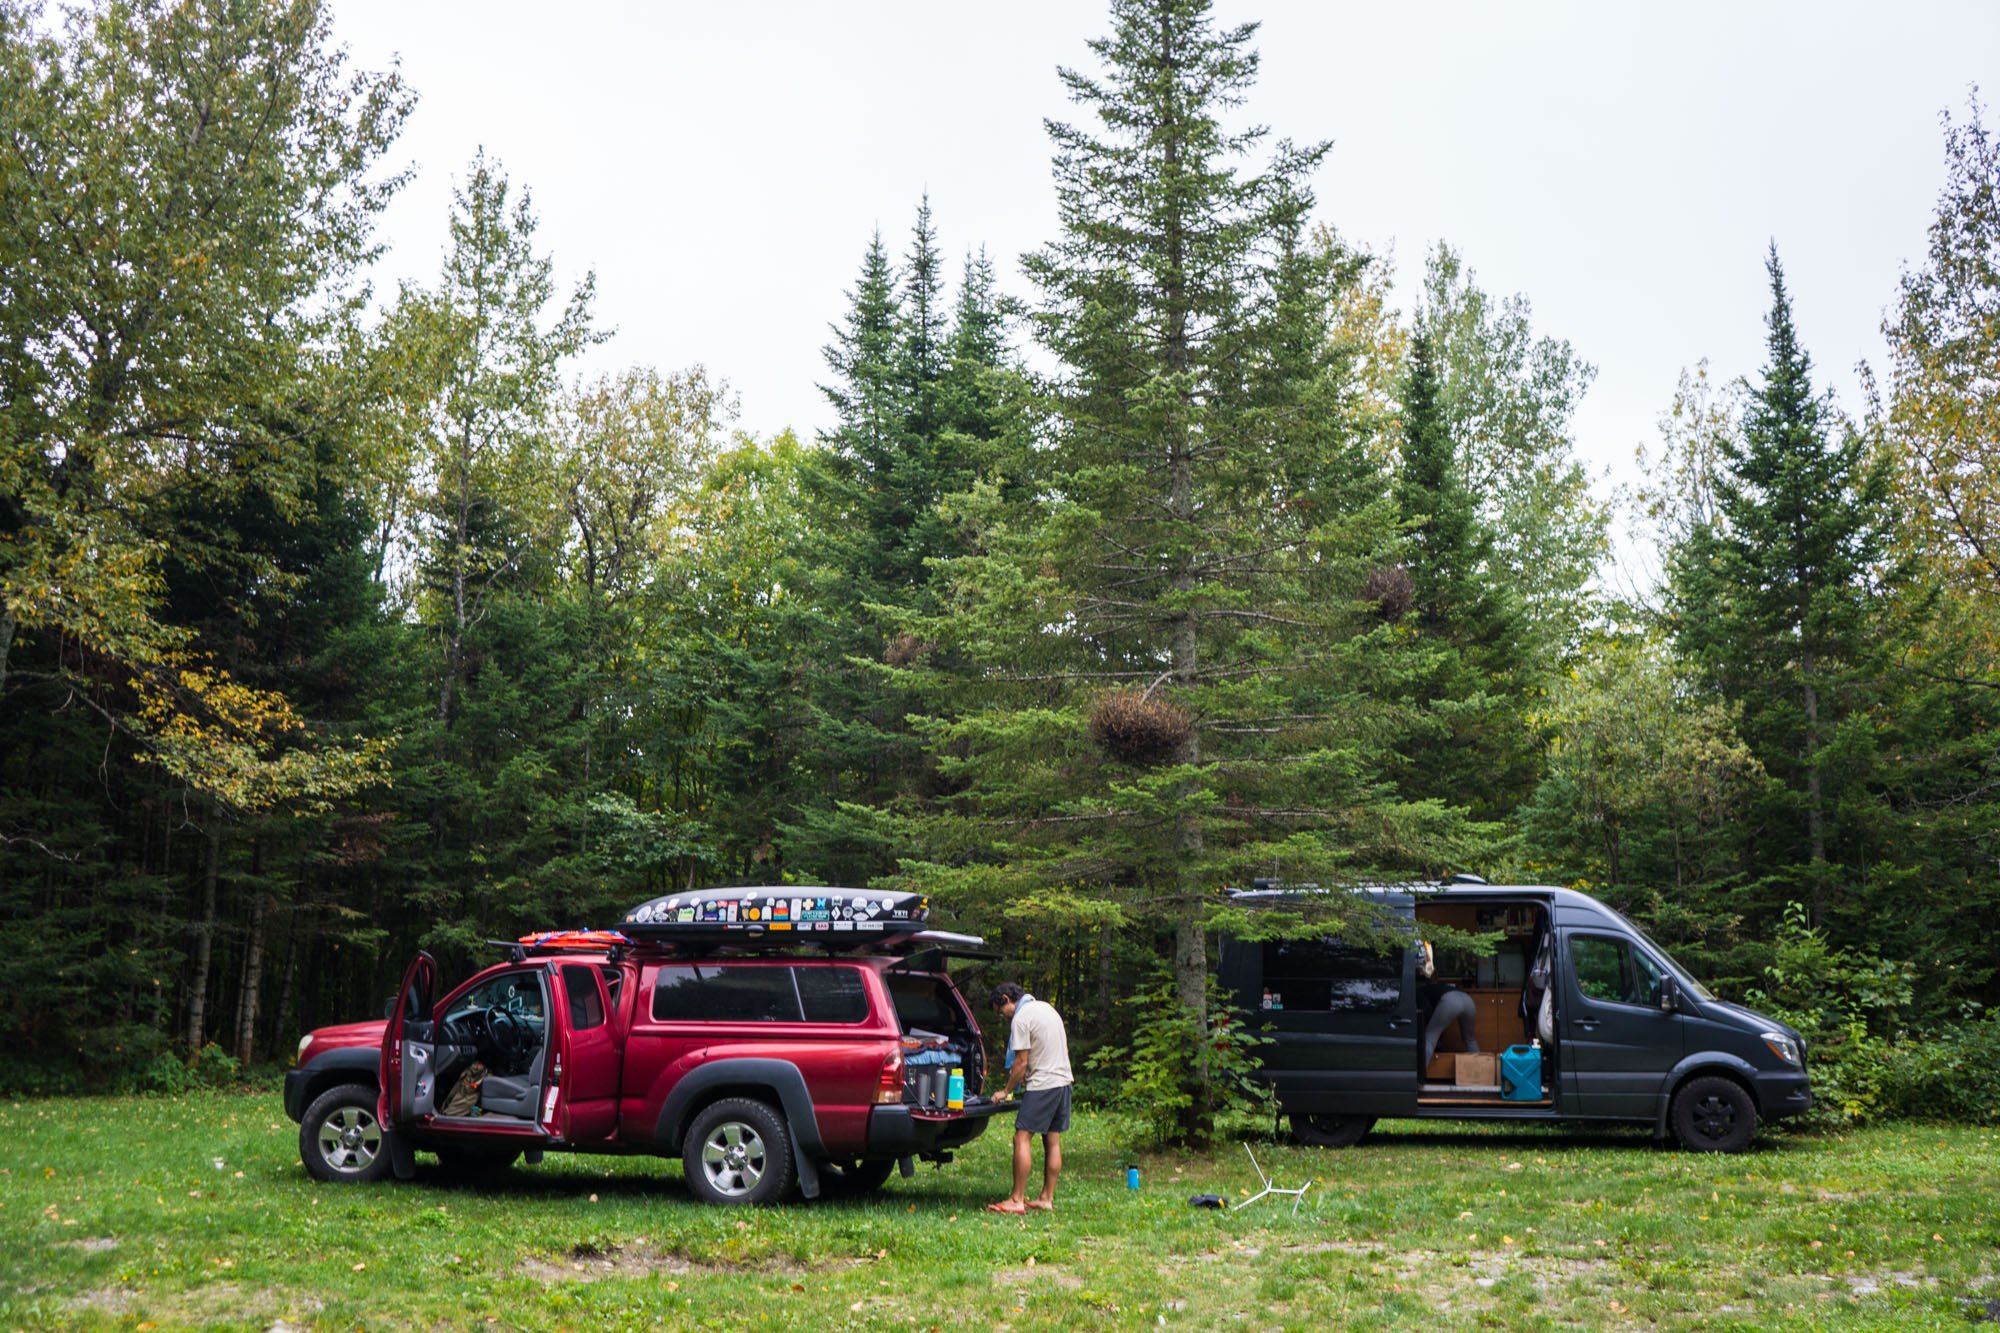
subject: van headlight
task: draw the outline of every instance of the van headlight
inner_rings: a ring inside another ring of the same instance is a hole
[[[297,1051],[295,1055],[295,1065],[301,1063],[305,1053],[313,1039],[313,1035],[310,1031],[299,1039]]]
[[[1803,1063],[1799,1045],[1796,1040],[1784,1033],[1776,1031],[1767,1031],[1760,1034],[1760,1038],[1774,1054],[1787,1064],[1802,1068]]]

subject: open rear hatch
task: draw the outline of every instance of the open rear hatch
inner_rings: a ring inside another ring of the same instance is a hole
[[[995,1103],[986,1096],[985,1057],[979,1031],[960,993],[942,971],[947,949],[935,946],[901,961],[883,973],[903,1033],[904,1101],[914,1119],[932,1121],[982,1118],[1018,1108],[1013,1101]],[[949,1077],[954,1068],[963,1071],[964,1083],[963,1109],[948,1106]]]

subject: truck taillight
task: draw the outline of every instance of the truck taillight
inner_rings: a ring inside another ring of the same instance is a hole
[[[878,1104],[900,1104],[903,1100],[903,1062],[901,1053],[899,1049],[886,1056],[881,1067],[876,1098]]]

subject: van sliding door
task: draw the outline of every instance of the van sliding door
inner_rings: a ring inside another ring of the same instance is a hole
[[[1416,1105],[1418,1036],[1412,951],[1402,947],[1379,952],[1367,945],[1326,938],[1255,942],[1227,941],[1222,971],[1224,979],[1236,979],[1238,998],[1274,1041],[1261,1058],[1285,1112],[1387,1116],[1414,1115]],[[1411,915],[1410,899],[1400,895],[1387,906],[1407,921]]]

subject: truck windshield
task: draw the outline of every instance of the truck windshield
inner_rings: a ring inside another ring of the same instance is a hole
[[[1606,910],[1616,917],[1635,938],[1642,942],[1661,963],[1672,971],[1682,987],[1700,1001],[1715,1002],[1717,997],[1634,922],[1606,904]]]

